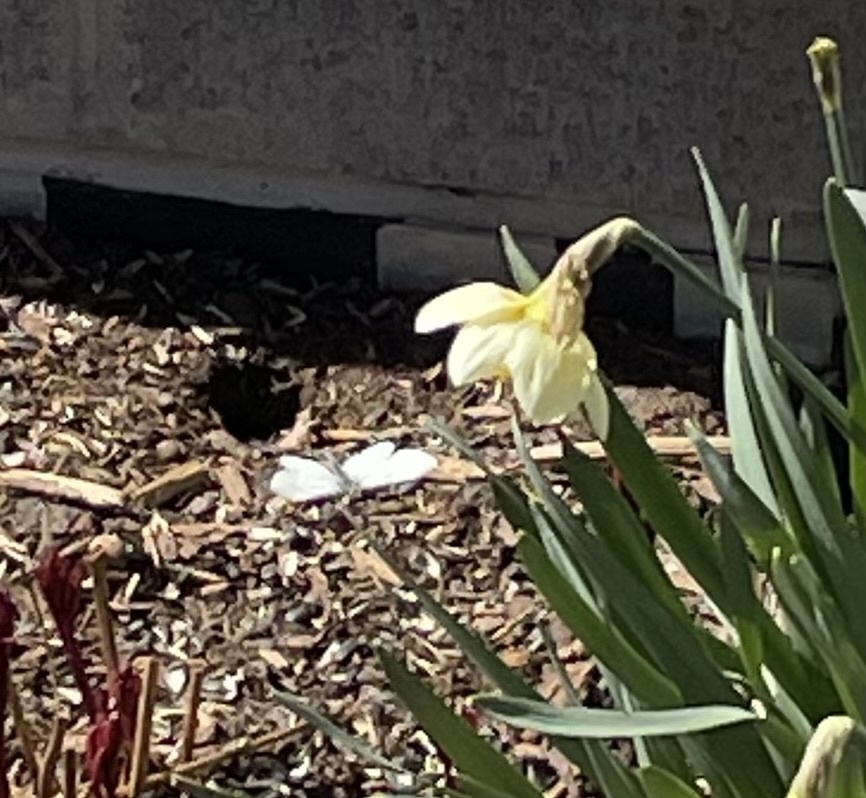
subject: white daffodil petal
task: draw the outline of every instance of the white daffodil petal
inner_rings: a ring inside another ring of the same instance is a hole
[[[606,441],[609,432],[610,414],[609,400],[603,384],[597,374],[593,372],[590,379],[589,386],[583,398],[583,405],[585,413],[595,433],[602,442]]]
[[[515,337],[514,345],[505,361],[513,377],[515,396],[531,419],[537,423],[548,423],[558,417],[573,412],[582,401],[589,387],[591,374],[590,367],[595,361],[595,351],[587,337],[581,334],[572,345],[563,347],[536,325],[527,324],[520,326]]]
[[[415,331],[419,333],[427,333],[453,326],[470,323],[506,321],[516,319],[526,301],[520,293],[492,282],[477,282],[455,288],[429,301],[418,311],[415,321]]]
[[[516,325],[507,323],[484,326],[470,324],[461,328],[455,337],[447,358],[447,369],[450,380],[455,385],[461,385],[496,376],[502,372],[504,361],[512,345]]]

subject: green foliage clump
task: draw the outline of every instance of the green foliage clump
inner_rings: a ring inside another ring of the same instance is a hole
[[[602,441],[607,455],[634,501],[628,503],[601,468],[565,441],[562,465],[583,507],[576,515],[557,494],[529,454],[516,422],[513,430],[531,492],[509,477],[487,473],[501,510],[520,533],[518,552],[537,589],[598,662],[613,700],[613,709],[550,705],[476,633],[462,624],[392,563],[428,613],[444,627],[497,691],[474,699],[473,706],[488,718],[548,735],[553,744],[610,798],[855,798],[866,795],[866,388],[866,192],[853,187],[835,43],[819,38],[809,52],[828,132],[834,174],[824,186],[823,210],[846,313],[846,400],[841,401],[774,335],[772,291],[764,309],[758,306],[744,261],[749,215],[744,205],[732,226],[699,153],[694,151],[716,247],[720,277],[718,284],[656,235],[636,224],[627,240],[699,287],[724,315],[724,395],[732,445],[730,461],[717,452],[696,428],[689,432],[705,469],[722,499],[712,518],[703,518],[685,500],[667,467],[656,457],[606,381],[610,420]],[[441,700],[392,653],[382,651],[381,658],[392,687],[453,766],[454,780],[431,791],[480,798],[540,798],[542,790]],[[648,524],[692,575],[730,632],[723,640],[691,618],[642,529]],[[511,235],[503,229],[503,245],[519,289],[529,294],[539,281]],[[292,707],[380,766],[393,767],[292,697],[282,696]],[[837,469],[827,445],[831,427],[845,440],[849,468]],[[611,738],[631,738],[635,755],[629,767],[607,745]],[[468,446],[440,426],[439,433],[485,468]],[[778,605],[771,610],[757,584],[765,580]],[[779,224],[773,223],[771,248],[778,257]]]

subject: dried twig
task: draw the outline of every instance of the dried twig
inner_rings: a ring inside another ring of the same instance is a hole
[[[198,712],[201,696],[201,690],[205,673],[205,666],[202,662],[190,667],[190,682],[187,689],[186,702],[181,744],[180,759],[182,763],[191,761],[198,723]]]
[[[67,728],[66,722],[59,718],[54,718],[51,735],[39,768],[36,791],[38,798],[49,798],[59,789],[56,777],[56,768],[61,754],[63,741]]]
[[[106,575],[106,565],[105,556],[102,552],[98,552],[93,556],[88,558],[88,563],[93,581],[93,601],[96,611],[102,655],[109,674],[116,675],[119,671],[119,660],[110,609]]]
[[[132,754],[131,770],[128,786],[128,794],[133,798],[139,794],[145,781],[149,764],[153,709],[156,699],[157,678],[159,673],[159,661],[152,657],[148,657],[145,663],[142,687],[139,697],[136,720],[136,726]]]
[[[68,748],[63,753],[64,766],[63,769],[63,798],[76,798],[77,789],[78,767],[78,754],[74,749]]]
[[[18,691],[10,675],[7,696],[10,706],[14,730],[21,744],[22,756],[35,784],[38,780],[40,771],[36,749],[31,728],[25,716]]]
[[[46,267],[50,273],[50,282],[58,282],[63,279],[64,271],[54,258],[47,252],[39,240],[27,229],[23,225],[10,221],[8,224],[9,228],[30,251],[36,259]]]
[[[263,749],[271,745],[278,744],[296,732],[290,729],[281,729],[252,738],[244,737],[231,741],[218,751],[148,776],[142,786],[142,792],[164,784],[170,784],[174,775],[189,775],[212,768],[229,758],[233,756]],[[118,791],[118,795],[124,798],[130,798],[128,791],[122,787]]]

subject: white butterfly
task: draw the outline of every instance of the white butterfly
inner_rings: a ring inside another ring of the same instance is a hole
[[[384,441],[376,443],[346,459],[342,466],[335,463],[327,465],[312,459],[293,455],[285,455],[279,459],[280,468],[272,477],[270,483],[271,491],[293,502],[305,502],[345,494],[355,490],[371,490],[388,486],[404,485],[418,481],[437,466],[437,459],[425,450],[409,448],[397,449],[392,442]]]

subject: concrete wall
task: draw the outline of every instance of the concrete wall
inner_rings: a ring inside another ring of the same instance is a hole
[[[97,148],[138,160],[143,169],[167,163],[234,165],[290,182],[293,173],[348,189],[409,186],[444,187],[492,195],[537,200],[548,212],[529,212],[517,201],[511,221],[534,232],[571,236],[585,223],[619,210],[658,220],[659,227],[686,242],[689,224],[703,221],[687,147],[700,145],[727,198],[753,200],[758,219],[779,211],[791,225],[812,217],[827,165],[822,128],[803,50],[816,33],[836,34],[844,47],[846,86],[862,85],[866,68],[857,46],[866,38],[866,8],[855,0],[816,3],[808,0],[625,1],[415,0],[5,0],[0,24],[0,146],[7,169],[23,151],[44,152],[47,165],[74,167],[78,151]],[[863,99],[849,90],[848,107],[856,141],[863,131]],[[180,185],[189,175],[180,174],[177,190],[229,195],[232,189],[221,185]],[[282,189],[260,185],[246,200],[281,202]],[[487,226],[489,217],[477,213],[466,221]],[[400,211],[400,192],[394,192],[393,210]]]
[[[822,261],[826,256],[820,224],[819,191],[829,169],[823,128],[804,50],[816,34],[834,35],[843,47],[847,108],[855,144],[864,138],[864,97],[853,90],[866,78],[866,59],[857,48],[866,38],[866,6],[856,0],[654,0],[538,0],[4,0],[0,23],[0,193],[7,209],[39,208],[39,177],[46,171],[114,185],[277,207],[316,207],[488,231],[505,221],[519,233],[570,238],[614,213],[629,212],[680,247],[706,250],[709,239],[689,146],[699,145],[730,209],[745,198],[753,205],[753,255],[766,252],[766,221],[775,212],[784,216],[785,254],[790,260]]]

